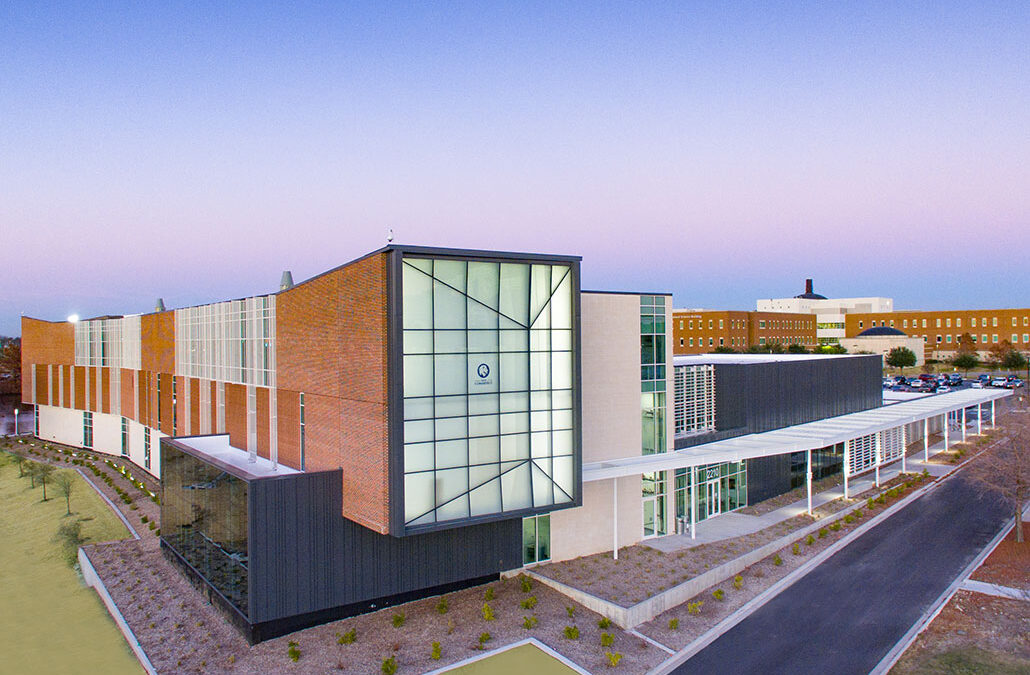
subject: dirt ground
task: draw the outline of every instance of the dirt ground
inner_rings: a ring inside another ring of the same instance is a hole
[[[960,590],[955,595],[931,624],[917,639],[891,671],[892,675],[926,675],[944,673],[962,673],[992,675],[1025,675],[1030,672],[1030,602],[1006,599]]]
[[[971,575],[971,579],[1030,591],[1030,521],[1024,520],[1023,525],[1025,542],[1016,544],[1014,530],[1005,538],[979,568]],[[1030,614],[1030,606],[1026,609]]]

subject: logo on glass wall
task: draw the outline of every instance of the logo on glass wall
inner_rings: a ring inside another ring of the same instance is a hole
[[[490,367],[485,363],[480,363],[477,369],[477,373],[479,377],[484,379],[488,377],[490,373]]]

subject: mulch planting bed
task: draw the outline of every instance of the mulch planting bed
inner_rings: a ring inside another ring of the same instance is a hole
[[[815,520],[806,514],[793,517],[757,532],[718,542],[700,545],[676,552],[665,552],[640,544],[619,549],[619,560],[613,559],[610,552],[596,554],[535,567],[534,572],[625,607],[629,607],[659,593],[691,579],[764,545],[838,512],[868,497],[893,488],[908,481],[917,484],[915,474],[907,474],[882,483],[880,488],[868,491],[849,500],[839,499],[814,509]],[[877,509],[894,501],[884,498],[886,504],[876,504]]]
[[[531,581],[531,590],[524,592],[519,577],[447,594],[447,613],[438,613],[439,596],[299,631],[251,647],[157,550],[149,550],[133,541],[89,547],[90,558],[158,672],[245,673],[291,672],[304,673],[381,673],[383,659],[394,657],[400,673],[420,673],[479,654],[480,635],[490,633],[484,649],[489,650],[533,636],[592,672],[608,667],[605,652],[622,654],[618,671],[644,674],[667,656],[645,641],[613,626],[602,629],[597,625],[601,617],[547,587]],[[432,642],[441,643],[441,659],[431,659]],[[566,625],[579,629],[576,640],[564,636]],[[523,627],[524,617],[535,617],[537,622],[531,630]],[[537,601],[531,610],[520,604],[532,596]],[[612,645],[602,646],[602,632],[612,636]],[[484,606],[488,604],[495,619],[484,619]],[[394,616],[404,615],[403,624],[395,628]],[[297,662],[290,658],[291,643],[295,643]],[[353,629],[355,641],[347,644],[345,636]],[[486,601],[487,588],[492,589],[492,600]],[[573,607],[571,619],[566,608]]]
[[[959,590],[935,619],[917,638],[890,672],[894,675],[915,675],[945,673],[980,673],[998,675],[1030,674],[1030,603]]]
[[[1015,540],[1016,533],[1014,528],[984,562],[970,577],[976,580],[1030,591],[1030,541],[1017,544]],[[1024,539],[1030,539],[1030,521],[1023,520]],[[1030,616],[1030,605],[1027,610]]]

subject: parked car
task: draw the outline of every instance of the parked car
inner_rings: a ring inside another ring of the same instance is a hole
[[[919,379],[915,379],[910,382],[908,386],[914,389],[922,390],[928,386],[926,382]]]
[[[936,379],[934,374],[927,373],[923,373],[918,376],[919,380],[926,382],[932,381]]]
[[[978,375],[977,380],[985,384],[989,383],[991,379],[991,376],[985,373]]]
[[[1013,389],[1023,386],[1023,382],[1021,378],[1014,376],[1010,376],[1007,380],[1007,387]]]
[[[983,389],[985,385],[983,381],[978,379],[971,384],[971,387],[975,389]]]
[[[940,394],[943,393],[948,393],[952,390],[949,386],[945,385],[941,385],[937,388],[936,393]]]
[[[1002,387],[1002,388],[1006,387],[1008,380],[1004,377],[997,377],[992,379],[989,386],[996,387]]]
[[[957,373],[953,373],[948,376],[948,381],[949,385],[953,386],[957,386],[963,384],[963,377]]]

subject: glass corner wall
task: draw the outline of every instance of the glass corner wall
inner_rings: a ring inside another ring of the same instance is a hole
[[[161,507],[162,540],[245,616],[249,616],[248,596],[248,485],[246,481],[166,444],[162,444],[162,473],[163,495]]]

